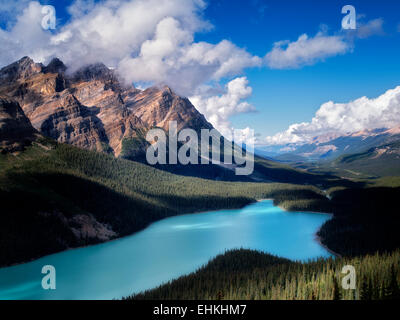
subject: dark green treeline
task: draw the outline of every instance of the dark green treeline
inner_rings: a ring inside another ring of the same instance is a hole
[[[187,299],[191,300],[204,299],[250,300],[254,299],[281,300],[332,300],[337,299],[356,300],[400,299],[400,250],[385,254],[379,254],[350,258],[322,259],[305,263],[291,261],[255,251],[245,250],[233,250],[217,257],[204,267],[196,272],[178,279],[160,287],[135,296],[129,299]],[[347,275],[341,273],[344,265],[351,265],[355,267],[356,273],[356,290],[343,290],[342,285],[343,278]]]

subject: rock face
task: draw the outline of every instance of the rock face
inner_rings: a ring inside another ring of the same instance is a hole
[[[177,96],[171,89],[166,86],[162,88],[155,88],[153,87],[130,96],[124,96],[127,105],[134,113],[138,117],[144,122],[151,127],[156,126],[168,131],[169,125],[168,126],[169,121],[176,121],[178,125],[178,130],[183,128],[204,129],[212,129],[212,125],[207,122],[203,115],[200,114],[194,107],[188,99]]]
[[[172,120],[177,121],[178,129],[191,128],[198,130],[204,128],[211,129],[212,127],[187,99],[177,95],[168,87],[153,87],[143,91],[135,88],[122,85],[114,71],[101,64],[88,65],[71,75],[64,64],[59,59],[55,58],[46,66],[36,63],[28,56],[0,70],[0,95],[5,96],[18,102],[25,114],[29,119],[33,127],[43,134],[63,143],[68,143],[84,148],[109,152],[118,157],[123,150],[123,141],[138,138],[143,139],[144,132],[155,126],[168,130],[168,122]]]
[[[21,150],[35,140],[37,132],[32,126],[30,122],[17,102],[0,96],[0,148],[1,152],[12,152]]]

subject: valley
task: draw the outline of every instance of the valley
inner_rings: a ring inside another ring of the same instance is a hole
[[[293,298],[294,293],[285,291],[293,285],[291,281],[283,290],[279,284],[282,278],[269,279],[269,287],[255,290],[252,283],[250,289],[235,277],[249,278],[249,271],[238,272],[230,270],[225,261],[235,260],[239,269],[244,254],[255,264],[248,269],[260,276],[253,268],[262,262],[267,269],[281,263],[283,268],[295,268],[290,279],[295,279],[299,273],[317,272],[323,283],[329,282],[329,290],[322,292],[319,285],[310,291],[308,277],[301,289],[300,298],[332,299],[337,297],[336,281],[330,280],[334,272],[319,269],[326,264],[332,268],[343,259],[385,260],[382,280],[392,293],[373,292],[378,299],[397,294],[397,285],[389,271],[392,264],[397,278],[398,265],[393,262],[397,258],[400,240],[397,234],[400,227],[396,209],[400,190],[398,175],[398,143],[394,141],[324,162],[281,162],[255,155],[253,174],[246,176],[236,176],[234,170],[218,165],[173,165],[165,164],[149,165],[144,156],[148,145],[144,135],[152,128],[159,128],[167,133],[169,121],[176,121],[179,129],[188,128],[195,130],[214,129],[186,98],[178,96],[168,87],[153,87],[143,90],[124,86],[112,71],[101,64],[89,65],[70,75],[61,60],[54,59],[46,67],[26,57],[0,70],[0,197],[2,208],[0,230],[0,267],[19,265],[55,254],[131,236],[166,218],[214,210],[243,208],[262,199],[273,199],[273,204],[287,211],[331,213],[333,218],[323,223],[317,234],[322,244],[344,258],[306,263],[297,263],[267,255],[269,248],[249,247],[264,252],[244,251],[230,251],[194,273],[153,291],[139,292],[135,299],[152,297],[165,298],[185,297],[212,298],[222,289],[226,298]],[[218,272],[212,268],[215,261],[225,266],[224,271],[234,287],[227,288],[222,285],[209,285],[209,291],[195,293],[185,290],[201,279],[207,285]],[[172,277],[161,279],[165,282],[192,271],[208,261],[203,259],[200,263]],[[220,251],[214,251],[207,259],[215,257]],[[342,297],[357,298],[341,292]],[[366,271],[365,277],[372,277],[372,272]],[[229,249],[238,249],[239,243]],[[279,269],[271,271],[274,277]],[[124,291],[125,296],[135,293]]]
[[[295,260],[306,260],[321,257],[331,257],[330,253],[322,247],[314,240],[315,232],[325,221],[329,220],[331,215],[300,212],[288,213],[273,205],[271,199],[250,204],[240,209],[221,210],[175,216],[157,221],[135,234],[101,244],[64,251],[27,263],[7,268],[0,268],[0,299],[38,299],[42,300],[67,299],[85,300],[120,299],[133,293],[140,293],[192,272],[206,263],[211,259],[227,250],[241,247],[260,250]],[[40,285],[41,274],[36,272],[44,265],[54,265],[57,270],[57,290],[45,292]]]

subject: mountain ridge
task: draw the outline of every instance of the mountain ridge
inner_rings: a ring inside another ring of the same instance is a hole
[[[69,75],[68,69],[60,59],[54,58],[47,66],[34,62],[29,56],[23,58],[5,67],[0,70],[0,95],[17,101],[36,130],[62,143],[68,143],[83,148],[111,153],[118,157],[121,153],[124,139],[142,138],[144,132],[154,127],[159,127],[168,131],[168,121],[177,121],[178,129],[191,128],[197,131],[203,128],[212,129],[213,127],[188,99],[175,94],[169,87],[153,87],[143,90],[122,84],[115,72],[101,63],[85,66]]]
[[[92,150],[111,154],[117,157],[149,164],[145,160],[146,151],[149,144],[145,137],[148,130],[155,127],[168,131],[170,121],[176,121],[178,130],[189,128],[199,132],[200,129],[213,129],[212,125],[196,109],[188,99],[177,95],[168,87],[151,87],[142,91],[132,86],[125,86],[120,83],[113,70],[108,69],[104,64],[96,64],[83,67],[73,74],[68,74],[68,70],[60,60],[55,58],[46,66],[36,63],[28,57],[24,58],[0,70],[0,77],[11,81],[1,81],[0,86],[0,94],[16,101],[32,124],[39,133],[60,143],[70,144],[83,149]],[[235,165],[225,166],[217,164],[197,165],[182,165],[178,164],[154,165],[159,169],[180,175],[227,181],[284,182],[306,183],[316,185],[341,183],[336,177],[325,175],[318,175],[255,156],[254,171],[250,176],[236,176]],[[222,138],[224,144],[227,140],[218,133],[218,138]]]
[[[344,134],[330,133],[314,137],[311,142],[299,145],[291,144],[280,146],[259,147],[259,154],[270,157],[275,160],[286,162],[331,161],[343,155],[363,152],[371,148],[390,143],[400,140],[400,125],[390,128],[382,128],[356,131]]]

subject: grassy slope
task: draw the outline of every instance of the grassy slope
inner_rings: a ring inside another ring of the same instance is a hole
[[[241,207],[257,199],[266,198],[274,198],[276,203],[289,209],[296,204],[305,210],[317,210],[325,207],[327,201],[315,187],[273,183],[246,183],[220,182],[174,175],[136,162],[114,158],[108,155],[79,149],[69,145],[57,144],[48,140],[42,140],[19,155],[0,155],[0,198],[2,207],[0,219],[0,266],[24,261],[71,247],[84,245],[101,241],[96,238],[77,239],[71,231],[71,219],[78,214],[92,214],[99,222],[109,225],[120,236],[128,235],[145,227],[152,222],[172,215],[216,209]]]
[[[312,261],[307,263],[293,262],[266,254],[248,250],[234,250],[218,256],[198,271],[156,288],[129,298],[134,300],[153,299],[187,299],[191,300],[218,299],[236,300],[241,299],[287,299],[291,300],[298,299],[318,300],[343,299],[349,300],[358,299],[400,299],[400,251],[398,250],[390,254],[377,254],[354,258],[342,258]],[[345,265],[353,265],[356,269],[356,290],[342,290],[341,281],[344,275],[340,272]]]

